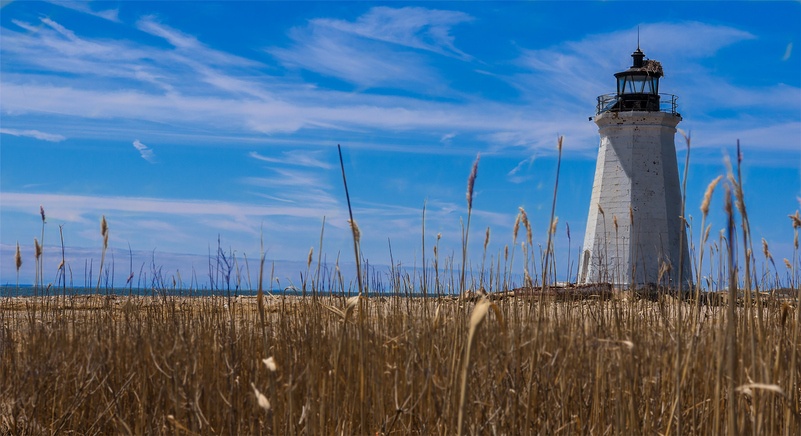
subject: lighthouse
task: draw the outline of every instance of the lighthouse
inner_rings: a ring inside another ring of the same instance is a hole
[[[579,283],[610,283],[618,287],[641,287],[651,285],[665,285],[678,288],[680,281],[685,288],[692,283],[687,237],[681,215],[682,199],[674,139],[681,116],[677,111],[676,96],[659,93],[659,82],[664,70],[659,62],[646,59],[639,47],[632,54],[632,67],[616,74],[617,92],[598,96],[594,121],[599,130],[600,142],[584,242],[579,267]]]

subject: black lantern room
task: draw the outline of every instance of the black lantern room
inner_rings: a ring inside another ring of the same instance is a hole
[[[628,70],[614,74],[617,80],[617,87],[616,104],[608,110],[615,111],[660,111],[659,79],[663,74],[662,66],[659,62],[652,60],[644,60],[645,56],[638,46],[636,51],[632,53],[633,64]]]

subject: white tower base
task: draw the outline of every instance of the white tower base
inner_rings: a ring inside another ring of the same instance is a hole
[[[674,140],[677,124],[682,120],[678,114],[640,111],[620,112],[607,111],[595,116],[601,139],[579,273],[579,283],[610,283],[622,287],[637,287],[656,284],[678,288],[681,253],[681,275],[684,289],[693,282],[686,233],[681,220],[681,193]]]

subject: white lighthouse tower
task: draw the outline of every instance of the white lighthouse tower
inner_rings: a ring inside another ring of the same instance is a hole
[[[692,282],[686,235],[681,216],[681,193],[674,139],[676,127],[682,118],[676,109],[676,96],[659,93],[659,79],[664,75],[660,62],[646,59],[639,47],[632,55],[633,65],[627,70],[615,74],[617,85],[617,93],[599,96],[594,121],[599,128],[600,144],[579,272],[579,283],[610,283],[616,286],[638,287],[655,284],[677,287],[680,280],[685,287]]]

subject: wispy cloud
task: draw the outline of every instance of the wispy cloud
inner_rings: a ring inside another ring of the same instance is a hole
[[[114,22],[119,22],[119,10],[115,9],[95,10],[90,7],[91,2],[87,1],[73,1],[58,0],[48,2],[54,4],[67,8],[91,15]]]
[[[310,20],[307,26],[295,28],[289,33],[295,44],[288,48],[273,48],[268,51],[287,66],[305,69],[364,87],[392,86],[412,90],[431,89],[441,82],[441,77],[415,49],[467,60],[471,57],[455,47],[451,27],[473,20],[470,16],[462,12],[426,9],[419,7],[392,8],[386,7],[375,7],[354,21],[322,18]]]
[[[323,150],[292,150],[282,152],[280,157],[275,157],[265,156],[255,151],[250,153],[249,156],[260,161],[285,165],[299,166],[326,169],[332,168],[331,164],[322,160],[321,157],[324,152]]]
[[[418,56],[413,53],[389,49],[385,44],[325,27],[317,28],[311,23],[309,28],[294,29],[290,34],[294,44],[288,48],[273,48],[268,51],[287,67],[305,69],[326,76],[336,78],[363,88],[388,87],[396,87],[404,89],[418,89],[434,82],[439,83],[440,79],[435,70],[430,67]]]
[[[440,54],[466,59],[472,58],[454,46],[454,38],[451,34],[452,26],[472,21],[474,17],[459,11],[437,10],[419,7],[390,8],[386,7],[375,7],[353,22],[334,19],[314,19],[311,23],[319,26],[328,27],[367,38],[392,43],[403,46],[425,50]]]
[[[145,160],[150,163],[155,163],[155,155],[153,150],[146,145],[142,143],[137,139],[133,141],[133,145],[139,152],[141,157]]]
[[[137,135],[144,127],[162,130],[172,138],[215,135],[243,143],[265,133],[273,140],[297,140],[304,134],[334,130],[365,147],[416,153],[454,153],[448,142],[457,135],[464,144],[493,151],[511,150],[527,155],[534,150],[553,150],[553,138],[562,133],[577,150],[593,150],[597,142],[595,125],[582,121],[592,114],[594,98],[614,86],[612,75],[628,57],[632,41],[636,41],[636,28],[601,34],[538,49],[521,48],[512,70],[489,66],[494,80],[504,80],[518,91],[518,98],[500,100],[450,91],[432,58],[442,55],[470,60],[457,47],[451,31],[457,26],[470,26],[473,18],[460,12],[415,8],[375,8],[352,21],[322,17],[290,31],[289,46],[269,49],[280,61],[363,87],[386,87],[363,93],[307,83],[267,68],[262,63],[208,47],[196,37],[173,28],[149,15],[136,22],[137,29],[168,41],[170,48],[122,39],[86,37],[47,17],[37,26],[12,19],[24,32],[2,27],[3,95],[0,105],[7,127],[17,119],[39,120],[45,117],[56,128],[73,136],[107,131],[107,124],[114,122],[115,134]],[[731,27],[690,22],[641,25],[641,39],[648,42],[645,53],[670,65],[669,76],[682,76],[681,82],[664,81],[666,91],[681,94],[682,113],[695,122],[695,131],[705,126],[707,113],[719,108],[767,110],[762,116],[737,112],[728,118],[741,129],[781,126],[790,133],[801,101],[801,88],[790,85],[748,87],[728,82],[704,68],[705,61],[719,50],[756,37],[750,33]],[[312,158],[298,154],[272,155],[261,153],[251,156],[272,163],[325,168]],[[789,135],[768,147],[788,149],[797,145]],[[426,92],[437,86],[448,98],[434,98]],[[393,142],[375,140],[377,133],[393,137]],[[767,107],[759,103],[767,98],[777,103]],[[706,40],[702,49],[693,41]]]
[[[48,216],[73,222],[85,221],[85,215],[116,212],[194,216],[254,216],[258,217],[275,216],[285,216],[315,218],[320,217],[319,209],[313,205],[297,206],[281,206],[259,205],[209,200],[108,196],[68,195],[63,194],[3,192],[3,209],[25,212],[39,210],[39,205],[47,205]]]
[[[518,184],[531,179],[532,175],[520,174],[527,169],[530,169],[533,164],[535,160],[535,156],[532,156],[529,158],[521,161],[511,170],[507,174],[507,178],[510,182]]]
[[[0,134],[6,134],[14,136],[23,137],[29,137],[41,140],[52,142],[60,142],[66,139],[63,135],[47,133],[36,130],[18,130],[14,129],[0,128]]]
[[[440,142],[446,144],[450,144],[453,138],[454,138],[458,135],[454,132],[452,132],[444,135],[440,138]]]
[[[517,63],[526,71],[514,77],[512,83],[532,98],[544,98],[553,103],[569,97],[571,102],[582,102],[593,101],[597,95],[613,91],[614,82],[608,75],[625,67],[637,38],[637,27],[614,32],[590,35],[580,40],[564,42],[544,49],[523,49]],[[720,49],[742,41],[756,38],[752,34],[732,27],[693,22],[679,23],[661,23],[645,24],[640,27],[640,38],[647,56],[663,62],[669,75],[679,75],[677,68],[702,74],[698,77],[711,79],[711,75],[704,71],[701,61],[713,56]],[[694,77],[682,76],[685,81]],[[700,39],[705,44],[696,44]]]

